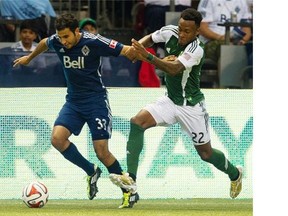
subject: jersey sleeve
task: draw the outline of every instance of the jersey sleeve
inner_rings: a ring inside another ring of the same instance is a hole
[[[176,34],[177,34],[177,29],[179,28],[173,25],[168,25],[161,28],[161,29],[156,31],[153,33],[152,34],[152,39],[154,43],[157,43],[166,42],[170,39],[171,35]]]
[[[46,42],[46,46],[47,45],[49,49],[54,50],[54,45],[53,40],[55,39],[56,35],[56,34],[52,35],[51,36],[47,38]]]
[[[195,43],[191,43],[191,44],[187,46],[183,53],[179,56],[178,55],[178,60],[184,65],[186,69],[192,68],[194,65],[198,65],[200,63],[204,53],[203,49],[199,46],[196,46]]]
[[[123,48],[123,44],[113,39],[110,39],[102,36],[98,34],[97,37],[98,40],[97,43],[101,49],[98,51],[102,52],[98,55],[105,56],[119,56]]]

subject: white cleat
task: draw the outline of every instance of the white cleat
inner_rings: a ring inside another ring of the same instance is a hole
[[[129,175],[129,173],[125,173],[121,175],[112,173],[109,176],[110,179],[113,184],[117,185],[117,186],[127,190],[134,194],[137,190],[137,186],[135,182]]]

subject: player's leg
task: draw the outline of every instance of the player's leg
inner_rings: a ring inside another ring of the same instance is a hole
[[[123,191],[123,195],[122,202],[119,208],[132,208],[134,205],[139,200],[139,196],[137,192],[136,181],[137,169],[138,171],[139,156],[143,148],[144,140],[144,131],[146,130],[136,123],[136,122],[140,123],[136,116],[131,119],[129,137],[127,143],[126,149],[127,155],[127,161],[128,173],[120,174],[120,175],[115,172],[110,174],[109,178],[114,184],[122,188],[126,188],[126,185],[132,185],[136,188],[131,188],[127,191]],[[142,112],[140,111],[138,114]],[[137,115],[141,117],[141,115]],[[135,121],[132,120],[137,120]]]
[[[149,125],[156,125],[155,121],[149,112],[145,110],[141,110],[135,117],[131,118],[130,125],[130,130],[126,148],[127,156],[126,161],[127,159],[127,174],[121,175],[114,174],[114,173],[110,175],[110,180],[115,184],[121,187],[126,184],[130,182],[136,186],[136,179],[139,162],[139,157],[144,145],[144,136],[145,128],[152,127]],[[136,191],[137,187],[132,190],[129,190],[128,194],[127,192],[123,192],[122,204],[118,208],[132,208],[135,203],[139,200],[139,196]]]
[[[153,127],[157,125],[162,126],[167,126],[172,124],[176,122],[175,115],[174,116],[175,110],[175,106],[171,100],[167,96],[163,96],[158,99],[155,104],[149,104],[137,113],[137,115],[131,118],[130,131],[126,149],[127,151],[127,162],[128,172],[132,178],[136,181],[137,172],[139,163],[139,156],[143,148],[144,142],[144,133],[146,129]]]
[[[128,175],[122,175],[112,174],[109,176],[111,181],[118,186],[121,187],[127,183],[125,182],[130,182],[131,180],[136,183],[136,179],[139,162],[139,157],[144,145],[144,133],[147,127],[148,128],[156,125],[156,123],[153,117],[147,110],[143,109],[138,112],[136,116],[132,117],[130,121],[130,130],[126,148],[127,158],[126,157],[127,163],[127,169]]]
[[[87,174],[87,179],[92,176],[95,176],[97,171],[99,172],[99,168],[97,169],[97,165],[95,165],[82,156],[82,155],[78,150],[76,146],[71,142],[69,140],[71,133],[78,135],[80,132],[84,124],[84,120],[78,117],[79,115],[72,109],[68,103],[65,103],[59,114],[58,118],[56,119],[52,133],[51,140],[52,145],[69,161],[74,164],[83,169]],[[88,190],[94,193],[88,193],[88,198],[93,199],[97,193],[97,189],[91,189],[88,183]]]
[[[87,121],[92,137],[94,150],[98,159],[103,163],[109,172],[109,173],[113,173],[121,175],[123,171],[118,161],[115,157],[109,150],[108,141],[111,137],[112,131],[112,124],[111,113],[108,101],[102,103],[103,106],[99,109],[101,102],[95,105],[95,109],[92,109],[88,116]],[[94,106],[92,104],[88,106]]]
[[[87,174],[87,180],[98,174],[98,173],[102,171],[95,165],[82,156],[82,155],[78,150],[76,146],[71,142],[68,139],[69,136],[67,136],[70,132],[69,130],[62,126],[54,126],[52,136],[52,144],[66,159],[84,170]],[[98,192],[97,187],[90,189],[90,186],[88,186],[88,197],[90,200],[94,198],[97,192]],[[64,145],[67,148],[63,148]],[[66,134],[66,138],[65,139],[65,134]],[[97,179],[100,177],[100,173],[99,176]],[[61,143],[63,143],[63,147],[62,145]]]
[[[137,114],[137,115],[131,118],[130,123],[130,130],[126,148],[127,156],[127,166],[128,170],[127,170],[131,177],[136,181],[136,178],[138,169],[139,161],[139,157],[144,145],[144,133],[146,129],[156,125],[156,123],[153,117],[147,110],[143,109]]]
[[[175,106],[171,100],[168,97],[164,96],[157,100],[155,104],[149,104],[137,113],[138,114],[131,119],[130,131],[126,149],[127,151],[127,164],[129,176],[136,182],[136,179],[139,162],[139,156],[143,148],[144,142],[144,133],[146,129],[159,125],[165,126],[176,122],[175,115],[174,117]],[[113,183],[119,186],[125,182],[125,176],[114,175],[110,175],[110,178]],[[130,199],[130,204],[134,200],[138,200],[139,198],[138,194],[133,194],[133,192],[129,195]],[[125,200],[125,194],[123,194],[123,200]]]
[[[233,198],[237,197],[240,192],[242,188],[242,169],[235,166],[227,159],[222,151],[212,148],[210,142],[210,129],[209,118],[208,114],[206,110],[205,101],[203,101],[193,106],[180,107],[178,111],[179,115],[179,121],[182,128],[192,139],[195,147],[198,153],[202,160],[209,163],[213,164],[216,168],[228,175],[231,181],[230,196]]]
[[[130,130],[126,148],[127,158],[126,157],[127,163],[127,169],[128,175],[121,175],[121,176],[113,174],[110,175],[110,178],[113,183],[121,187],[121,186],[127,182],[129,182],[131,178],[136,183],[136,179],[139,162],[139,157],[144,145],[144,133],[146,128],[151,127],[150,125],[156,125],[156,123],[152,116],[147,110],[143,109],[139,111],[137,115],[131,118],[130,123]]]
[[[110,174],[110,178],[112,180],[111,176],[115,176],[115,180],[121,178],[121,181],[120,181],[116,183],[112,181],[116,185],[120,187],[123,194],[123,201],[119,208],[132,208],[135,203],[139,200],[139,196],[136,191],[137,187],[135,183],[131,177],[129,177],[128,173],[123,173],[123,171],[120,164],[113,154],[109,151],[108,146],[108,140],[94,140],[93,143],[96,154],[98,158],[105,166]]]
[[[115,157],[109,150],[108,145],[108,141],[111,137],[112,127],[111,129],[112,124],[111,113],[109,105],[108,100],[102,102],[102,106],[99,110],[99,106],[101,105],[101,101],[96,104],[94,109],[92,109],[93,103],[88,105],[90,109],[91,107],[91,111],[86,119],[92,136],[94,150],[98,159],[102,162],[105,167],[107,168],[108,172],[118,176],[124,176],[123,171],[118,161]],[[129,191],[136,191],[136,185],[133,180],[129,177],[125,183],[126,184],[119,185],[123,193],[129,193]]]
[[[209,141],[208,143],[201,145],[195,145],[195,147],[201,159],[212,164],[218,169],[223,172],[227,174],[231,180],[234,180],[238,178],[239,174],[238,169],[230,163],[230,162],[225,156],[223,152],[217,149],[211,147],[211,145]]]
[[[216,168],[225,173],[229,176],[230,180],[231,180],[230,193],[231,198],[235,198],[238,196],[242,189],[242,167],[240,166],[234,166],[225,156],[223,152],[217,149],[211,147],[211,145],[209,141],[208,143],[207,143],[203,145],[195,145],[195,147],[202,160],[203,160],[214,165]]]
[[[108,145],[108,141],[107,139],[103,139],[101,140],[93,140],[93,143],[94,149],[98,159],[104,164],[107,169],[109,173],[114,173],[120,175],[124,174],[120,164],[113,154],[109,151]],[[130,185],[129,181],[126,185]]]

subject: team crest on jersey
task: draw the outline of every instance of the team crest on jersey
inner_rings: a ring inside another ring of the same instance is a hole
[[[61,53],[65,53],[65,51],[62,47],[59,51]]]
[[[113,40],[112,39],[109,45],[109,47],[115,49],[116,45],[117,45],[117,41]]]
[[[86,45],[84,46],[83,46],[81,50],[84,56],[88,56],[88,55],[90,51],[90,50]]]

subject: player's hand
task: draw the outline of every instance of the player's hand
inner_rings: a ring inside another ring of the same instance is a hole
[[[134,63],[137,61],[135,50],[132,46],[129,46],[129,47],[125,53],[125,56]]]
[[[23,56],[19,58],[18,58],[13,61],[14,65],[13,63],[13,67],[16,67],[18,65],[28,65],[30,61],[29,58],[29,56]]]
[[[138,60],[147,61],[147,57],[149,53],[143,45],[138,42],[138,41],[133,38],[132,37],[131,43],[132,41],[132,45],[135,50],[136,55]]]

